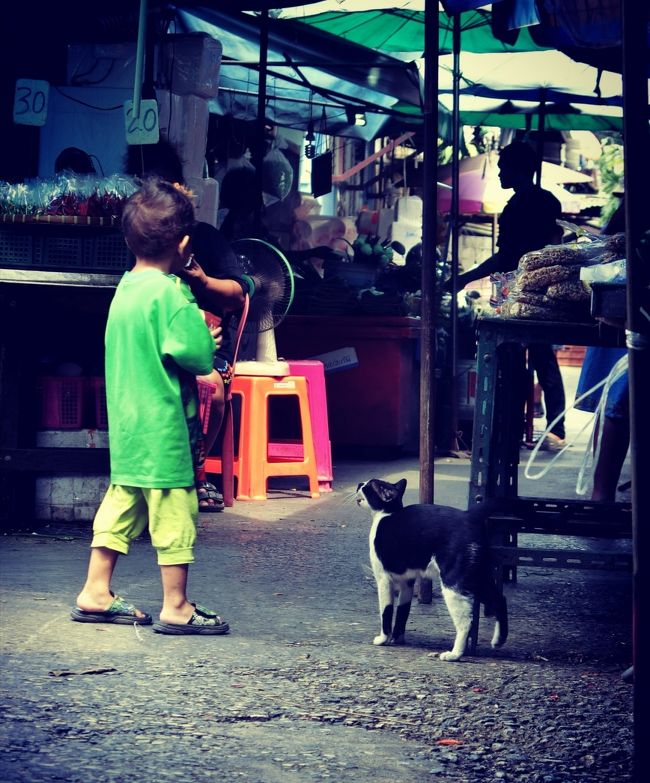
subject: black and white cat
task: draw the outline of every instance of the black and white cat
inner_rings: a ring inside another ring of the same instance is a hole
[[[372,479],[358,485],[356,498],[358,505],[368,509],[373,517],[369,538],[371,563],[377,586],[382,631],[372,642],[377,645],[404,643],[405,626],[409,615],[415,580],[418,576],[431,578],[439,572],[442,594],[456,630],[453,649],[440,654],[441,660],[456,661],[463,655],[471,626],[475,599],[484,604],[485,615],[497,618],[491,647],[499,647],[505,643],[508,631],[507,605],[491,575],[484,535],[485,508],[479,507],[468,512],[441,505],[417,504],[404,507],[402,501],[407,482],[405,478],[394,484],[378,479]],[[398,605],[393,626],[393,597],[399,591]]]

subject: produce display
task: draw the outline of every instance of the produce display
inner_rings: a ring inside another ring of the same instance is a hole
[[[500,306],[501,314],[509,317],[556,321],[590,321],[589,305],[591,294],[589,284],[581,278],[581,269],[609,263],[624,256],[625,250],[625,234],[593,238],[583,237],[577,241],[564,245],[552,245],[523,255],[516,271],[509,279],[507,291]]]
[[[356,262],[380,266],[385,266],[392,261],[394,253],[389,240],[382,241],[379,237],[371,235],[360,235],[354,242],[352,246],[354,251],[354,261]]]
[[[108,177],[99,177],[95,175],[83,175],[63,172],[52,179],[35,179],[20,183],[0,182],[0,221],[5,222],[79,222],[80,217],[85,222],[93,224],[112,223],[120,218],[124,202],[138,188],[133,178],[123,175],[115,175]]]

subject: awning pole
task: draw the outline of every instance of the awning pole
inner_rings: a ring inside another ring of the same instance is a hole
[[[630,426],[633,547],[633,622],[634,710],[634,780],[638,783],[650,780],[650,753],[647,746],[647,727],[650,720],[650,704],[647,697],[650,686],[650,576],[648,568],[650,553],[650,529],[648,514],[650,507],[650,450],[647,443],[650,430],[650,406],[646,395],[650,380],[650,264],[647,258],[640,258],[641,240],[650,223],[647,214],[647,184],[650,178],[650,155],[648,147],[647,102],[647,70],[644,66],[648,61],[647,31],[648,27],[648,6],[637,0],[622,0],[623,53],[623,115],[626,247],[627,271],[627,327],[626,332],[629,362]]]
[[[254,213],[254,223],[257,230],[261,230],[263,201],[263,162],[265,151],[265,134],[267,90],[267,63],[268,59],[269,17],[268,7],[260,12],[259,23],[260,36],[259,55],[259,72],[257,118],[256,148],[253,152],[253,162],[256,172],[255,180],[256,186]]]
[[[457,436],[458,426],[458,395],[457,391],[458,381],[458,301],[456,296],[459,267],[460,213],[459,203],[460,195],[460,68],[461,33],[460,13],[456,13],[453,17],[452,39],[453,59],[452,150],[452,170],[451,216],[452,230],[451,263],[452,293],[450,319],[451,386],[450,390],[451,400],[450,404],[451,412],[450,438],[449,449],[458,450]]]
[[[545,121],[546,113],[546,102],[545,89],[541,90],[540,102],[538,110],[538,130],[537,153],[537,157],[536,184],[541,187],[542,172],[544,153]]]
[[[139,118],[140,114],[144,65],[145,47],[147,8],[147,0],[140,0],[139,19],[138,28],[135,69],[132,113],[134,118]]]
[[[420,473],[419,494],[421,503],[434,503],[435,416],[436,384],[435,370],[436,358],[435,323],[437,315],[436,280],[437,188],[438,90],[438,47],[439,33],[438,0],[427,0],[425,5],[424,88],[424,116],[423,211],[421,331],[420,404]]]

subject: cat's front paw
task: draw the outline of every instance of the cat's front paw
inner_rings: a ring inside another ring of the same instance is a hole
[[[382,646],[388,644],[390,640],[388,636],[382,633],[382,634],[376,636],[373,640],[373,645],[378,646]]]
[[[448,651],[440,653],[439,659],[445,661],[451,661],[451,662],[460,660],[462,656],[456,653],[452,650],[453,651]]]
[[[399,645],[404,645],[405,643],[405,636],[406,635],[402,634],[401,635],[393,636],[392,639],[392,644]]]

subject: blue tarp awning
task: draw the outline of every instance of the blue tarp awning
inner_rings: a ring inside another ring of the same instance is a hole
[[[266,84],[267,100],[266,115],[269,120],[281,125],[304,128],[311,117],[318,131],[336,135],[350,135],[369,140],[377,136],[388,118],[402,118],[405,123],[412,122],[421,104],[421,85],[417,64],[403,61],[292,22],[270,19]],[[221,66],[219,95],[213,102],[213,112],[253,118],[256,114],[259,74],[259,22],[256,17],[235,12],[226,13],[206,7],[193,7],[189,9],[177,8],[175,32],[204,32],[218,39],[223,47],[224,58]],[[366,114],[366,126],[352,125],[346,115],[345,106],[356,106]],[[399,106],[408,106],[412,111],[404,113]]]

